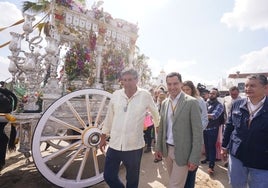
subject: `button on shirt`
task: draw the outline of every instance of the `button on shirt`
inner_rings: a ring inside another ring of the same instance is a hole
[[[110,147],[116,150],[123,151],[137,150],[145,146],[143,134],[145,114],[147,109],[151,112],[153,119],[154,124],[157,128],[159,124],[159,115],[157,107],[154,102],[150,93],[146,90],[138,88],[136,93],[129,99],[126,94],[124,89],[118,90],[113,93],[108,109],[107,113],[102,130],[102,134],[110,135],[109,146]]]

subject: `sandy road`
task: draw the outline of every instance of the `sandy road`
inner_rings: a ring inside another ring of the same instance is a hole
[[[57,187],[45,179],[37,170],[30,157],[30,164],[25,164],[25,159],[24,155],[18,152],[13,153],[8,154],[5,168],[2,170],[2,174],[0,177],[0,188],[5,188],[56,188]],[[141,167],[140,182],[139,188],[163,188],[167,187],[168,180],[167,173],[165,166],[163,161],[158,163],[153,163],[153,153],[147,153],[143,155]],[[206,173],[207,165],[200,165],[197,173],[196,184],[196,188],[216,188],[229,187],[228,182],[227,173],[227,169],[222,166],[222,162],[217,162],[215,169],[215,174],[212,178]],[[104,181],[98,184],[91,187],[95,188],[109,188]],[[120,176],[124,182],[125,171],[123,166],[120,171]]]

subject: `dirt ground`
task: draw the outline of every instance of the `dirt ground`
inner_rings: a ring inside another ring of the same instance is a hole
[[[17,151],[13,153],[8,153],[5,167],[2,171],[2,175],[0,177],[0,187],[3,188],[43,188],[57,188],[57,187],[45,179],[37,170],[31,158],[30,157],[30,162],[26,165],[26,160],[23,154]],[[163,188],[167,187],[168,182],[168,178],[166,169],[163,161],[156,163],[153,162],[153,153],[144,153],[142,159],[139,188]],[[214,176],[210,176],[206,173],[207,169],[207,165],[200,165],[197,173],[196,184],[195,188],[216,188],[229,187],[228,183],[227,170],[223,165],[222,161],[216,162],[216,163]],[[102,182],[98,184],[90,187],[97,188],[109,188],[105,182]],[[123,182],[124,180],[125,173],[123,165],[120,172],[120,176]]]

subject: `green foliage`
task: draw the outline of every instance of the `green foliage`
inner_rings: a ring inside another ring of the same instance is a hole
[[[39,13],[44,12],[48,12],[50,4],[50,1],[43,0],[39,0],[38,2],[25,1],[22,4],[22,12],[31,11],[29,12]]]

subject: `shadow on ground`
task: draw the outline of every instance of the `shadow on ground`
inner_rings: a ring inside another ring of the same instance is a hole
[[[24,155],[18,152],[14,153],[9,153],[7,157],[6,164],[5,168],[2,170],[2,174],[0,178],[0,188],[36,188],[38,187],[43,188],[58,188],[48,181],[39,173],[30,157],[30,163],[26,164]],[[142,159],[140,177],[140,181],[139,188],[166,188],[168,184],[168,178],[166,169],[163,161],[156,163],[153,162],[153,153],[144,153]],[[227,188],[229,187],[228,183],[227,170],[223,165],[224,164],[220,161],[216,163],[215,172],[214,176],[209,176],[207,173],[207,164],[203,164],[199,166],[197,173],[196,184],[195,188]],[[109,188],[105,182],[102,182],[90,187],[94,188]],[[125,170],[123,165],[120,170],[120,177],[124,183],[125,181]]]

